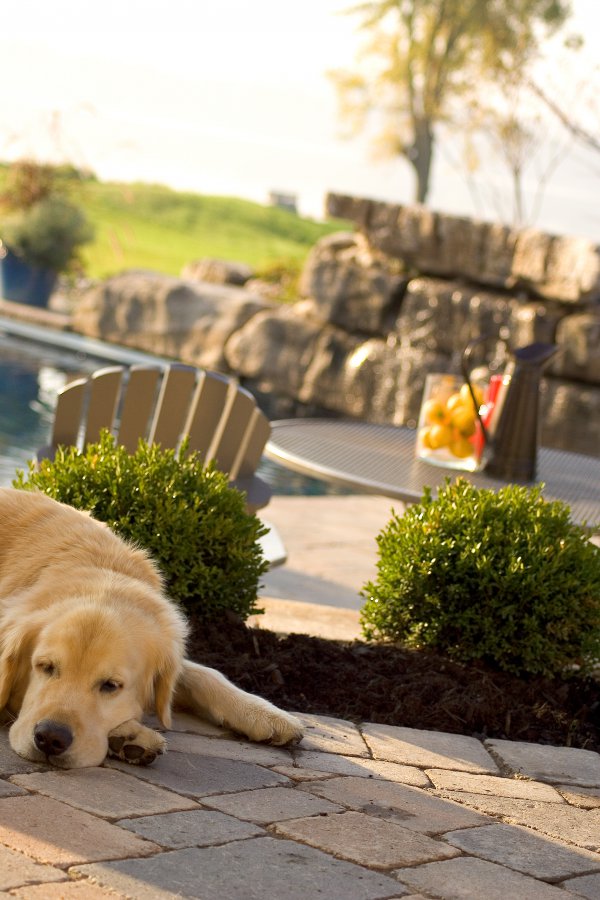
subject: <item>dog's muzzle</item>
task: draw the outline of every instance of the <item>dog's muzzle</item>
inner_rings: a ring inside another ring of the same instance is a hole
[[[73,733],[69,727],[61,723],[52,720],[44,719],[36,724],[33,733],[33,737],[36,748],[49,757],[59,756],[67,751],[73,742]]]

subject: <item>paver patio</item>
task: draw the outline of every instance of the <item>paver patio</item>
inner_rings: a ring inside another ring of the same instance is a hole
[[[97,768],[61,772],[21,760],[9,749],[6,729],[0,729],[0,895],[30,900],[95,900],[130,897],[141,900],[172,900],[175,896],[210,900],[310,900],[318,896],[356,900],[439,898],[446,900],[552,900],[600,897],[600,757],[589,751],[474,738],[366,723],[359,725],[327,717],[306,716],[307,738],[292,750],[254,745],[186,716],[176,716],[168,754],[146,770],[113,762]],[[346,505],[341,504],[338,536],[347,517]],[[343,568],[345,547],[339,541],[335,551]],[[336,529],[333,497],[328,520]]]

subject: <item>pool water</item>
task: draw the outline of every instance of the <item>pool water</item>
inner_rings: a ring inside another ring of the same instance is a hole
[[[38,449],[49,442],[58,391],[69,381],[107,365],[114,365],[116,361],[113,353],[109,359],[100,355],[101,349],[91,353],[84,342],[81,350],[67,349],[43,342],[26,339],[0,327],[0,486],[9,486],[19,469],[27,470],[28,462],[36,457]],[[299,475],[263,458],[258,472],[269,484],[275,495],[308,495],[350,493],[325,482]]]

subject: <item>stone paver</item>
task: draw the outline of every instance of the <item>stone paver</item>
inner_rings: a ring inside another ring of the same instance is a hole
[[[148,900],[165,900],[175,895],[193,898],[229,900],[264,900],[268,898],[284,898],[288,900],[305,900],[316,897],[342,897],[346,900],[370,900],[399,897],[406,893],[398,882],[384,874],[371,871],[294,842],[264,837],[209,848],[172,851],[148,860],[132,860],[78,868],[80,872],[94,878],[100,883]],[[142,883],[145,891],[140,893]]]
[[[198,846],[207,846],[250,837],[255,837],[264,833],[263,829],[253,824],[244,822],[215,810],[201,810],[173,813],[119,821],[118,825],[129,830],[146,839],[171,849],[180,849]]]
[[[264,824],[305,816],[344,811],[343,807],[327,800],[296,790],[284,788],[268,788],[263,790],[248,791],[237,794],[206,798],[203,803],[226,813],[231,813],[243,820]]]
[[[0,843],[31,857],[40,862],[60,866],[105,859],[113,859],[153,854],[159,850],[157,846],[102,820],[47,797],[34,796],[0,799]]]
[[[27,792],[22,788],[17,785],[5,780],[0,780],[0,798],[4,797],[22,795]]]
[[[8,728],[4,727],[0,727],[0,776],[5,777],[14,774],[38,771],[48,768],[23,759],[14,753],[9,743],[8,732]]]
[[[486,751],[480,741],[467,736],[424,731],[408,728],[375,724],[369,724],[362,727],[363,737],[375,758],[426,768],[440,768],[484,774],[498,774],[498,768],[492,758]]]
[[[436,787],[445,791],[461,792],[535,800],[562,803],[564,799],[555,788],[549,785],[524,779],[497,777],[450,771],[443,769],[427,769],[426,774]]]
[[[15,897],[19,900],[131,900],[123,895],[112,891],[110,893],[105,889],[85,879],[77,881],[65,881],[58,883],[34,885],[11,892],[11,896]]]
[[[457,803],[439,799],[419,789],[375,779],[370,780],[349,776],[298,785],[298,790],[312,793],[338,804],[394,821],[409,829],[431,834],[436,834],[460,828],[486,824],[488,818],[465,808]]]
[[[470,794],[466,793],[452,795],[460,798],[460,802],[485,813],[500,816],[515,824],[525,825],[540,832],[590,850],[600,851],[600,810],[583,810],[565,804],[547,803],[517,799]],[[438,796],[449,797],[446,792],[436,792]]]
[[[575,787],[568,785],[556,785],[557,788],[568,803],[578,807],[592,809],[600,807],[600,789],[596,788],[585,788]]]
[[[565,889],[589,900],[597,900],[600,895],[600,874],[590,874],[592,875],[582,876],[563,882]]]
[[[457,856],[459,851],[441,842],[403,827],[393,822],[356,812],[347,813],[297,819],[273,825],[273,832],[298,840],[340,857],[362,865],[377,868],[388,868],[411,865]]]
[[[174,752],[162,757],[154,766],[135,769],[135,777],[142,779],[165,788],[198,798],[212,794],[219,794],[229,791],[233,792],[288,783],[288,779],[280,774],[252,763],[215,757],[206,757],[191,753],[178,753]],[[111,760],[108,765],[127,773],[131,772],[132,766]]]
[[[156,814],[175,810],[190,809],[197,807],[195,802],[174,792],[170,792],[120,772],[106,768],[87,768],[78,770],[51,772],[14,776],[13,781],[25,788],[36,791],[97,815],[110,818]]]
[[[4,891],[24,885],[44,881],[57,881],[64,880],[65,876],[64,872],[51,866],[38,863],[20,853],[0,845],[0,891]]]
[[[445,834],[444,838],[454,846],[468,853],[506,866],[536,878],[557,882],[566,878],[596,870],[600,873],[600,855],[541,835],[523,827],[504,824],[496,824],[483,827],[464,830]]]
[[[295,760],[298,765],[303,768],[343,775],[352,775],[370,778],[376,777],[424,788],[431,786],[431,782],[425,773],[415,767],[379,760],[340,756],[336,754],[301,751],[295,753]]]
[[[501,740],[488,740],[485,745],[501,758],[502,762],[513,771],[522,773],[538,780],[590,787],[600,785],[600,755],[592,751],[565,747],[558,747],[527,743]]]
[[[395,874],[407,886],[444,900],[498,900],[566,900],[569,896],[561,889],[487,861],[468,857],[426,864],[415,868],[397,870]]]
[[[298,716],[306,728],[305,735],[302,741],[302,751],[319,751],[343,754],[347,756],[369,757],[369,751],[357,727],[348,721],[330,717],[299,714]]]
[[[218,757],[269,766],[288,765],[292,764],[293,758],[289,750],[223,738],[212,738],[186,733],[178,733],[168,732],[168,752],[182,752],[199,754],[204,757]]]

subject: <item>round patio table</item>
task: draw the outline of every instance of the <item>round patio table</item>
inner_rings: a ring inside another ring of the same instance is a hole
[[[361,491],[390,497],[409,503],[421,501],[424,486],[430,486],[434,495],[447,478],[464,477],[476,486],[498,490],[508,482],[486,476],[483,472],[460,471],[427,463],[415,457],[416,431],[407,427],[328,419],[291,419],[274,421],[270,438],[265,448],[265,455],[270,459],[294,471]],[[562,500],[570,506],[572,521],[586,523],[596,530],[600,529],[600,458],[541,447],[538,454],[536,483],[544,483],[543,496],[548,500]]]

